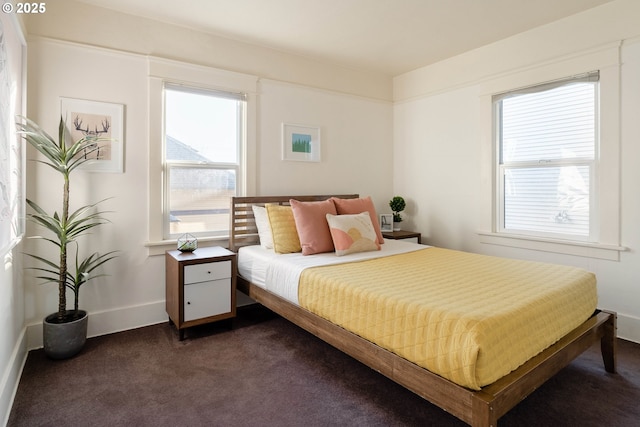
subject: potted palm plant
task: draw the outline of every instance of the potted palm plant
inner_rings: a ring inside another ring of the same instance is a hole
[[[389,201],[389,205],[393,213],[394,231],[400,231],[400,223],[403,219],[400,213],[405,209],[406,205],[405,200],[400,196],[395,196]]]
[[[104,274],[96,274],[96,269],[116,256],[116,251],[111,251],[104,254],[93,253],[81,259],[78,239],[92,229],[107,222],[103,217],[104,212],[96,211],[96,207],[99,202],[81,207],[72,212],[69,211],[70,175],[79,166],[90,160],[87,154],[97,149],[96,137],[85,137],[68,144],[65,137],[65,124],[62,117],[59,124],[58,143],[31,119],[24,118],[23,122],[18,123],[18,131],[26,141],[46,158],[40,162],[58,171],[63,179],[62,200],[62,211],[49,213],[32,200],[27,199],[27,203],[33,212],[27,214],[29,219],[51,233],[51,237],[33,236],[55,245],[57,253],[55,259],[50,259],[34,254],[25,254],[39,262],[40,266],[31,268],[39,272],[37,278],[58,284],[58,311],[46,317],[43,322],[43,342],[45,353],[50,357],[56,359],[68,358],[78,353],[86,342],[88,318],[86,311],[79,309],[79,292],[83,284]],[[73,309],[67,309],[67,290],[72,290],[74,297]],[[69,265],[70,249],[75,251],[73,265]]]

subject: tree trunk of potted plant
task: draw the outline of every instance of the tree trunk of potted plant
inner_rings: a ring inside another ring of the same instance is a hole
[[[27,215],[31,221],[50,231],[55,236],[51,237],[34,236],[51,243],[57,247],[59,252],[56,262],[34,254],[25,254],[45,265],[41,267],[30,267],[42,274],[36,278],[58,284],[58,311],[45,317],[43,321],[43,343],[46,355],[56,359],[67,358],[79,353],[86,341],[88,318],[87,312],[78,308],[80,287],[89,280],[103,275],[93,274],[96,269],[106,262],[115,257],[115,250],[104,254],[94,253],[80,261],[77,239],[91,229],[108,221],[102,217],[102,212],[93,212],[97,204],[87,205],[69,213],[70,175],[78,166],[90,160],[88,154],[98,149],[97,142],[109,140],[105,138],[85,137],[69,145],[65,142],[65,122],[60,118],[58,143],[33,121],[25,118],[23,123],[18,123],[19,133],[37,150],[48,159],[41,162],[59,172],[63,178],[62,213],[54,212],[50,215],[34,201],[27,199],[27,203],[34,212]],[[75,245],[75,271],[69,272],[68,251],[70,242]],[[66,292],[69,288],[74,294],[74,310],[67,310]]]

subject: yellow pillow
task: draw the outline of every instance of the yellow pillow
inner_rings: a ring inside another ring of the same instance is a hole
[[[283,206],[275,204],[266,204],[266,208],[272,232],[274,252],[282,254],[289,253],[301,252],[302,248],[300,243],[293,213],[291,206]]]

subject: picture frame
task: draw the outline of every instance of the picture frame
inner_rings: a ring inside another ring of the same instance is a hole
[[[68,134],[74,142],[83,137],[110,138],[110,140],[97,142],[98,149],[91,153],[94,159],[83,164],[77,169],[92,172],[123,173],[124,143],[124,105],[120,104],[61,97],[61,115],[65,121]]]
[[[381,232],[393,232],[393,214],[380,214],[380,226]]]
[[[321,149],[320,128],[316,126],[311,126],[303,125],[282,123],[282,160],[316,162],[321,162]]]

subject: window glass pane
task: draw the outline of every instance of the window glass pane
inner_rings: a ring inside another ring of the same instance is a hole
[[[596,136],[595,119],[595,83],[569,83],[546,91],[516,95],[502,99],[501,136],[502,162],[531,161],[574,158],[593,159],[595,154],[595,140]]]
[[[505,170],[504,181],[504,227],[508,230],[533,231],[545,233],[558,233],[579,236],[589,236],[589,195],[590,169],[588,165],[578,166],[546,167],[538,168],[509,168]]]
[[[598,72],[592,72],[587,75],[515,90],[494,97],[499,149],[498,168],[502,172],[500,192],[501,206],[499,229],[508,232],[544,236],[553,234],[566,238],[571,235],[577,240],[587,240],[591,238],[591,204],[595,198],[592,176],[597,165],[598,109]]]
[[[223,232],[229,229],[229,217],[230,197],[236,194],[236,170],[226,170],[206,168],[170,167],[169,172],[169,208],[170,234],[212,232]]]
[[[229,227],[229,211],[230,197],[237,195],[242,178],[242,166],[240,162],[241,143],[244,133],[244,95],[236,93],[229,93],[167,84],[164,91],[165,163],[165,192],[164,196],[165,238],[173,238],[185,233],[203,236],[227,235]]]
[[[242,101],[225,97],[218,97],[213,93],[209,94],[190,91],[183,91],[166,88],[165,93],[165,128],[167,144],[166,160],[180,160],[231,163],[238,163],[238,147],[240,123],[239,105]]]

